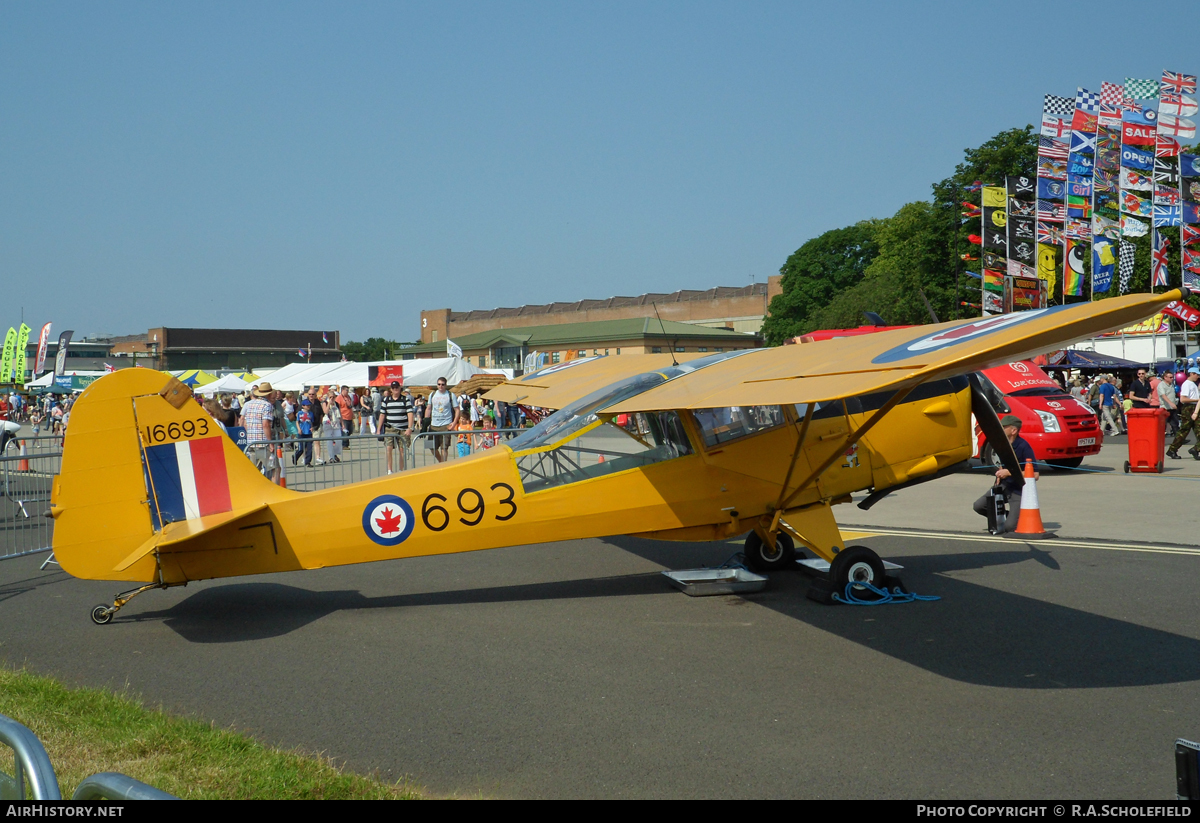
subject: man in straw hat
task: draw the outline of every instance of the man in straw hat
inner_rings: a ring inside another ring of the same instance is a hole
[[[271,400],[274,390],[269,382],[262,382],[254,387],[252,391],[253,398],[243,406],[238,423],[246,428],[247,444],[247,454],[263,474],[274,482],[278,482],[278,467],[273,447],[269,442],[273,439],[273,430],[274,408]]]

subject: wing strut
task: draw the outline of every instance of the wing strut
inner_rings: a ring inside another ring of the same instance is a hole
[[[831,452],[827,459],[816,469],[777,507],[778,511],[785,510],[796,497],[810,485],[840,457],[848,447],[857,442],[881,419],[906,397],[917,386],[915,384],[904,388],[900,389],[856,431],[848,435],[839,448]]]
[[[799,433],[797,443],[794,449],[781,489],[775,508],[775,513],[769,533],[774,534],[778,527],[779,520],[783,509],[782,505],[799,455],[806,438],[813,415],[816,409],[817,403],[808,403]]]

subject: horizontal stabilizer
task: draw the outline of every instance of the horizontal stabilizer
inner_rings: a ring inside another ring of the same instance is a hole
[[[187,541],[204,533],[254,514],[269,507],[264,503],[260,505],[239,510],[210,515],[199,518],[166,524],[161,533],[156,533],[116,565],[113,570],[117,572],[123,571],[156,550]]]

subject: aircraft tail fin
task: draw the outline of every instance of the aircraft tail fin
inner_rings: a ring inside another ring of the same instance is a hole
[[[124,369],[102,377],[89,386],[74,404],[64,444],[62,467],[54,481],[50,514],[55,520],[53,546],[56,558],[66,571],[79,578],[155,582],[159,572],[155,550],[233,522],[295,494],[270,483],[254,466],[177,379],[156,370]]]

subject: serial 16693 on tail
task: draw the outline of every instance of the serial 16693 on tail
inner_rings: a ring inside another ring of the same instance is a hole
[[[177,380],[161,372],[129,368],[101,378],[86,389],[74,407],[51,503],[56,558],[75,577],[143,584],[92,612],[102,624],[138,592],[206,579],[297,570],[618,534],[705,542],[745,534],[748,564],[763,571],[790,566],[797,542],[828,562],[835,587],[843,578],[882,583],[883,564],[870,550],[845,548],[831,507],[869,489],[869,501],[891,489],[935,477],[969,459],[973,449],[972,412],[1014,474],[1021,473],[991,406],[972,384],[973,371],[1059,347],[1064,343],[1139,321],[1185,293],[1141,295],[780,348],[722,353],[676,364],[667,356],[598,357],[546,368],[493,390],[494,397],[560,410],[517,438],[465,459],[316,492],[293,492],[266,481]]]

